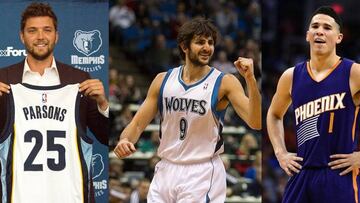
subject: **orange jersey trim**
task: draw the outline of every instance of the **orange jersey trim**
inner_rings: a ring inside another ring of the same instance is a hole
[[[355,169],[353,169],[352,173],[353,185],[355,202],[358,203],[359,203],[358,196],[358,187],[357,180],[357,176],[359,172],[359,169],[357,168]]]
[[[352,141],[356,140],[355,139],[355,135],[356,123],[356,119],[359,111],[359,107],[356,107],[354,119],[352,130]]]
[[[331,112],[330,115],[329,127],[328,132],[331,133],[333,132],[333,128],[334,116],[334,112]]]
[[[319,83],[320,82],[327,78],[338,66],[341,62],[342,61],[341,59],[337,61],[331,68],[328,72],[322,79],[318,80],[317,81],[314,75],[311,70],[310,66],[310,62],[307,62],[307,70],[311,78],[315,81]]]

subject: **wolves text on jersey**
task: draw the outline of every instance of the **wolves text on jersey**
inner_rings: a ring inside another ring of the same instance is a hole
[[[206,112],[205,104],[206,106],[207,102],[204,100],[198,100],[186,98],[177,98],[173,96],[173,97],[170,98],[166,97],[164,98],[166,109],[167,112],[176,111],[184,111],[196,113],[200,115],[204,115]]]

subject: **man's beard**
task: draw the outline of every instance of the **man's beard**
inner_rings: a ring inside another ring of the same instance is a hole
[[[208,65],[211,58],[211,56],[209,56],[209,58],[207,62],[202,62],[199,58],[199,56],[194,53],[194,52],[190,50],[189,55],[189,57],[188,57],[190,61],[190,62],[196,66],[203,66]]]
[[[48,48],[48,50],[44,53],[42,54],[36,53],[35,48],[30,47],[32,46],[26,45],[25,46],[27,53],[37,60],[41,61],[46,59],[52,54],[54,49],[54,45],[50,45]]]

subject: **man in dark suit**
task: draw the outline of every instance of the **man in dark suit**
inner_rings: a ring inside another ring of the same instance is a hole
[[[27,57],[19,63],[4,68],[0,68],[0,133],[4,129],[7,118],[6,111],[9,98],[10,88],[9,84],[24,83],[39,86],[48,86],[61,85],[80,83],[79,90],[85,96],[80,99],[80,122],[83,129],[89,128],[94,134],[97,139],[104,145],[108,145],[108,128],[109,124],[108,117],[109,105],[105,95],[104,87],[101,81],[97,79],[91,79],[89,74],[55,60],[53,53],[54,48],[58,40],[57,22],[57,18],[51,7],[47,4],[39,3],[32,3],[23,11],[21,19],[21,28],[20,37],[27,51]],[[94,202],[93,187],[90,187],[90,202]],[[0,183],[0,192],[3,192]]]
[[[28,83],[32,85],[43,86],[50,86],[62,84],[67,84],[80,83],[80,91],[86,96],[81,100],[80,107],[80,117],[81,125],[85,130],[87,126],[102,144],[107,145],[108,141],[108,117],[109,105],[105,95],[103,84],[99,79],[91,79],[88,73],[81,71],[70,66],[59,62],[54,59],[53,51],[58,39],[57,22],[57,17],[49,5],[41,3],[32,3],[24,10],[21,20],[21,29],[20,36],[21,40],[25,46],[27,53],[26,59],[16,64],[0,69],[0,131],[5,127],[6,117],[7,95],[10,89],[9,84],[24,83]]]

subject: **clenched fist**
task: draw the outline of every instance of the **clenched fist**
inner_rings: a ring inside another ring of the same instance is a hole
[[[235,66],[239,72],[245,79],[249,79],[253,77],[254,77],[254,70],[253,63],[253,59],[249,58],[247,58],[239,57],[234,63]]]
[[[122,140],[121,138],[114,150],[114,152],[118,158],[123,158],[128,156],[136,152],[136,149],[133,143],[128,140],[127,138],[123,138]]]

